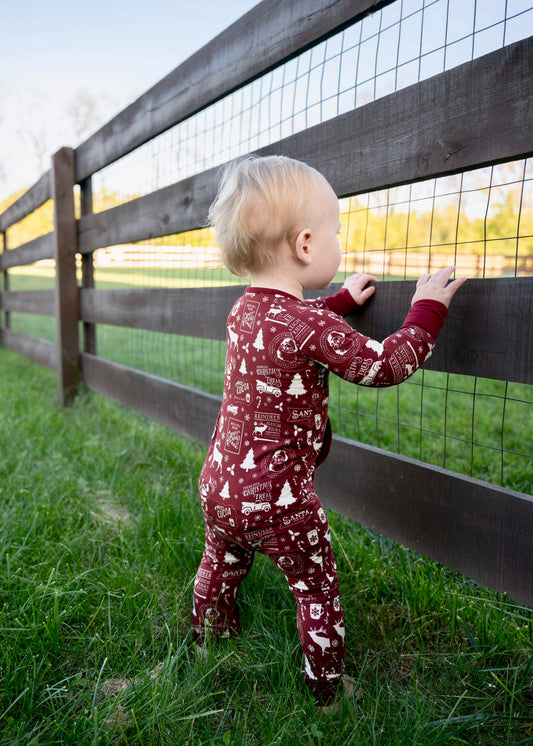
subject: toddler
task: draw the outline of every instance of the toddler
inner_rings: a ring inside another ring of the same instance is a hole
[[[380,343],[352,329],[342,318],[364,303],[375,291],[371,274],[357,274],[348,278],[339,293],[311,301],[303,299],[303,290],[326,289],[339,269],[341,258],[338,236],[340,229],[338,199],[323,175],[304,163],[283,156],[247,157],[234,163],[226,171],[209,215],[226,265],[234,274],[251,278],[251,284],[232,308],[227,323],[227,352],[223,401],[198,487],[206,526],[205,551],[195,580],[193,622],[199,641],[207,634],[221,638],[240,631],[236,603],[239,586],[251,568],[255,552],[266,554],[286,577],[297,604],[297,625],[304,655],[304,676],[317,702],[328,707],[343,683],[345,636],[335,560],[332,553],[327,516],[313,488],[315,468],[326,458],[332,437],[328,416],[328,372],[366,386],[388,386],[401,383],[429,357],[452,297],[466,277],[448,283],[453,267],[420,277],[410,309],[400,329]]]

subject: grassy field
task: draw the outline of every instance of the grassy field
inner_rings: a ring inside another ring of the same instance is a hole
[[[242,636],[209,649],[207,655],[197,660],[190,632],[191,585],[203,548],[202,521],[195,488],[205,451],[174,433],[87,391],[67,410],[56,405],[54,374],[3,348],[0,352],[0,536],[0,744],[197,744],[213,746],[326,744],[395,746],[457,744],[494,746],[533,743],[533,617],[530,611],[330,512],[334,548],[339,566],[347,629],[347,671],[357,679],[361,696],[344,703],[337,715],[324,715],[313,706],[299,673],[301,665],[293,602],[283,577],[269,562],[259,556],[241,594]]]

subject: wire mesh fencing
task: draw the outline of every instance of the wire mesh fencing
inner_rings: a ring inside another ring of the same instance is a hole
[[[143,195],[277,141],[462,64],[528,36],[533,32],[533,7],[530,0],[398,0],[321,42],[175,126],[93,176],[95,194],[99,195],[95,210],[102,210]]]
[[[101,212],[278,141],[531,35],[533,28],[533,6],[524,0],[397,0],[284,63],[175,126],[93,176],[93,211]],[[473,278],[531,275],[533,268],[533,160],[524,159],[342,198],[341,205],[343,262],[336,280],[341,282],[350,273],[364,271],[386,281],[413,279],[447,264],[456,264],[458,273]],[[367,390],[339,381],[331,386],[330,410],[335,432],[342,436],[529,493],[533,485],[533,393],[529,385],[422,370],[402,386],[388,390]],[[215,287],[246,282],[231,275],[219,262],[213,232],[207,228],[126,245],[105,247],[94,252],[96,288],[154,288]],[[214,394],[222,393],[225,352],[224,342],[99,324],[97,331],[98,356]],[[39,288],[53,283],[53,268],[41,266],[10,271],[12,289],[22,289],[39,276]],[[28,333],[39,323],[38,336],[54,339],[53,320],[12,312],[11,328]]]
[[[336,280],[341,281],[352,272],[365,271],[384,281],[411,279],[442,266],[457,264],[457,272],[475,278],[530,274],[533,267],[533,173],[530,160],[523,160],[341,200],[343,262]],[[533,392],[528,385],[422,370],[403,385],[390,390],[368,390],[339,381],[331,387],[330,411],[335,431],[340,435],[525,492],[532,488],[533,422]],[[96,259],[98,286],[122,286],[135,283],[146,286],[171,287],[217,286],[239,282],[220,265],[210,229],[169,237],[170,249],[158,240],[124,249],[116,268],[104,266],[114,255],[104,249]],[[98,331],[99,355],[218,395],[222,392],[225,344],[217,341],[101,326]]]
[[[474,0],[398,0],[320,43],[178,125],[93,177],[96,192],[102,195],[97,210],[140,196],[279,140],[530,35],[533,28],[533,8],[529,2],[509,1],[485,3]],[[533,271],[533,164],[526,159],[345,198],[341,201],[343,262],[337,281],[354,272],[367,271],[381,280],[411,279],[449,264],[457,264],[457,273],[473,277],[521,276]],[[406,385],[390,390],[366,390],[340,382],[332,388],[331,415],[337,434],[526,492],[533,486],[532,466],[533,399],[531,386],[421,370]],[[99,328],[99,354],[215,394],[222,392],[225,349],[222,342],[173,336],[135,330],[121,330],[123,351],[116,346],[117,329]],[[162,287],[205,286],[240,282],[218,264],[213,234],[207,229],[120,249],[124,268],[114,280]],[[97,274],[97,284],[111,282],[111,268]],[[114,251],[97,252],[95,265],[105,264],[104,253],[111,262]]]

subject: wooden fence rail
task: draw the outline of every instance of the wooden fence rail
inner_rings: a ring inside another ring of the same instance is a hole
[[[533,106],[530,82],[533,78],[533,37],[531,37],[383,98],[261,149],[258,154],[282,153],[308,162],[326,176],[340,197],[449,174],[491,163],[526,157],[532,153]],[[195,229],[205,225],[208,208],[215,196],[218,169],[214,168],[147,195],[100,213],[87,215],[79,221],[79,251],[85,253],[106,246],[131,242]]]
[[[429,369],[474,376],[533,384],[533,347],[530,342],[532,332],[522,319],[533,317],[532,278],[525,277],[469,280],[468,291],[455,298],[433,354],[424,366]],[[219,340],[226,340],[225,320],[233,303],[242,291],[242,286],[202,289],[165,289],[81,290],[81,316],[82,320],[95,324],[107,324]],[[377,283],[378,293],[359,311],[346,319],[363,334],[382,340],[401,325],[415,288],[414,281]],[[10,310],[15,310],[14,304],[9,304]],[[469,323],[480,316],[476,324]]]
[[[8,227],[18,222],[41,206],[46,202],[52,198],[50,175],[50,171],[47,171],[40,179],[3,213],[0,216],[0,232],[5,232]]]
[[[64,147],[54,156],[50,171],[0,217],[0,232],[6,237],[6,230],[53,197],[55,231],[0,255],[5,288],[0,297],[5,323],[0,331],[2,343],[57,371],[60,401],[66,401],[75,390],[79,373],[88,387],[160,421],[199,442],[207,445],[220,403],[218,397],[98,358],[95,331],[101,323],[218,340],[225,339],[225,315],[243,287],[103,290],[94,288],[92,253],[100,248],[157,237],[202,227],[215,192],[218,169],[209,170],[104,212],[92,214],[91,175],[183,120],[340,29],[394,0],[300,0],[294,3],[265,0],[128,107],[74,151]],[[322,171],[342,197],[530,156],[533,152],[533,36],[262,148],[260,154],[281,153],[305,160]],[[319,469],[318,484],[326,505],[532,607],[533,604],[533,499],[528,496],[336,436],[329,460]],[[427,367],[447,372],[533,384],[531,333],[533,277],[470,280],[467,289],[455,299],[446,325]],[[403,318],[413,291],[413,282],[381,283],[374,299],[352,321],[361,331],[381,339],[396,329]],[[11,291],[8,272],[41,259],[56,259],[56,288],[52,291]],[[57,317],[57,344],[22,335],[9,327],[10,314],[23,312]],[[81,187],[81,217],[74,219],[73,184]],[[76,280],[75,253],[82,254],[83,277],[79,288]],[[78,346],[78,323],[85,328],[82,351]]]
[[[292,58],[308,47],[329,36],[373,11],[390,4],[393,0],[301,0],[288,3],[283,0],[263,0],[249,12],[150,89],[85,142],[77,148],[76,179],[81,181],[164,131],[271,69]]]

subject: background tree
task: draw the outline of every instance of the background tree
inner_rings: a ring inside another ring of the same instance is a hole
[[[100,100],[89,91],[85,89],[81,89],[75,94],[66,107],[66,117],[74,135],[74,143],[76,146],[85,140],[100,126],[106,121],[102,113]]]

